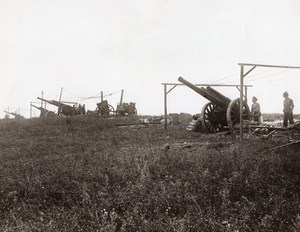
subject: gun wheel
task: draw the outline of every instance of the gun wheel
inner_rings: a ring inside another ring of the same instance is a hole
[[[233,130],[233,126],[238,123],[240,122],[240,99],[238,98],[239,99],[232,100],[229,104],[227,108],[227,112],[226,117],[229,129],[231,131]],[[242,116],[243,120],[250,120],[250,112],[249,107],[245,101],[243,101],[242,114],[243,114]]]
[[[109,104],[108,106],[109,108],[109,115],[114,115],[116,113],[113,106]]]
[[[99,102],[99,106],[98,104],[95,110],[99,116],[104,116],[115,115],[116,113],[113,106],[109,104],[102,106],[101,106]]]
[[[223,125],[221,121],[219,116],[220,114],[218,113],[222,110],[218,106],[211,102],[210,102],[206,104],[205,104],[202,109],[202,116],[201,120],[202,128],[207,131],[210,132],[214,133],[219,132],[223,130]]]
[[[61,107],[59,107],[58,110],[57,115],[60,117],[65,117],[65,115],[63,115],[62,110],[63,112],[63,108]]]

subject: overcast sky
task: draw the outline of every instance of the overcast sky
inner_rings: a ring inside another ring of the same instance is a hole
[[[177,77],[181,76],[193,83],[239,84],[239,63],[251,63],[300,66],[300,2],[296,0],[197,0],[193,1],[183,0],[23,0],[0,0],[0,117],[4,117],[3,110],[9,108],[11,112],[19,109],[22,115],[29,117],[29,107],[31,101],[35,102],[43,90],[45,99],[58,99],[62,87],[62,100],[75,101],[85,104],[87,109],[94,110],[100,99],[80,100],[81,98],[94,96],[103,91],[105,95],[116,93],[105,98],[115,107],[120,98],[120,90],[124,89],[124,102],[135,102],[139,114],[163,115],[163,82],[178,83]],[[300,113],[300,69],[291,70],[285,69],[257,68],[245,80],[246,84],[254,85],[247,93],[250,100],[254,94],[258,99],[263,113],[282,112],[282,91],[288,91],[295,104],[295,113]],[[186,87],[177,87],[168,96],[168,112],[199,113],[207,100]],[[239,97],[237,88],[216,88],[232,99]],[[36,110],[35,115],[40,115]]]

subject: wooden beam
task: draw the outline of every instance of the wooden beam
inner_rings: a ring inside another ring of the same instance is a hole
[[[257,64],[242,63],[238,63],[238,65],[243,66],[252,66],[263,67],[278,68],[283,68],[296,69],[300,69],[300,66],[289,66],[277,65],[273,65]]]
[[[171,89],[166,92],[166,94],[167,94],[173,90],[176,86],[175,84]]]
[[[232,84],[228,85],[224,84],[193,84],[196,86],[209,86],[224,87],[235,87],[240,85],[238,84]],[[163,85],[172,85],[181,86],[185,86],[184,84],[178,83],[160,83]],[[243,85],[249,87],[253,87],[253,85]]]
[[[245,77],[257,67],[255,66],[254,66],[249,70],[247,70],[249,71],[245,73],[243,77]]]

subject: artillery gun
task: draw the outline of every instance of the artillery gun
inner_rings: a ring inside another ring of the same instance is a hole
[[[240,98],[232,100],[222,94],[211,87],[207,85],[207,88],[202,87],[200,88],[189,82],[183,78],[179,76],[178,81],[179,81],[193,90],[211,102],[204,105],[202,109],[201,116],[201,120],[202,128],[207,131],[213,133],[221,131],[226,127],[229,127],[229,130],[232,130],[234,125],[240,122]],[[250,112],[249,107],[245,101],[243,101],[242,112],[242,116],[243,120],[250,120]]]
[[[108,116],[112,114],[116,114],[115,113],[114,107],[109,104],[107,100],[105,100],[99,103],[97,103],[97,107],[95,111],[96,111],[99,116]]]
[[[41,111],[40,116],[40,117],[44,117],[51,118],[57,116],[57,114],[55,112],[51,111],[48,110],[42,107],[38,107],[32,104],[30,105],[37,109]]]
[[[122,116],[129,115],[127,116],[137,115],[137,110],[135,106],[137,104],[133,102],[128,103],[124,103],[117,105],[117,109],[116,111],[117,115],[124,115]]]
[[[4,110],[5,113],[9,115],[13,115],[15,118],[16,119],[20,120],[18,119],[24,119],[26,118],[21,115],[16,113],[15,113]]]
[[[36,98],[42,101],[44,101],[50,104],[58,107],[58,115],[60,116],[64,116],[64,117],[68,116],[85,115],[85,108],[84,104],[82,107],[79,103],[79,106],[73,105],[73,106],[66,104],[65,103],[54,100],[48,100],[38,97]]]

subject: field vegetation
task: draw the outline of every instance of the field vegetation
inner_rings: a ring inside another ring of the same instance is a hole
[[[138,117],[109,119],[110,118],[76,117],[75,118],[29,119],[20,121],[10,120],[0,120],[0,231],[173,231],[300,231],[300,177],[299,144],[269,152],[262,152],[279,145],[288,142],[289,136],[283,137],[279,140],[261,140],[249,134],[245,136],[244,146],[240,147],[238,139],[226,134],[206,134],[187,132],[184,125],[172,126],[166,131],[162,125],[117,127],[117,125],[138,123]]]
[[[264,121],[279,121],[277,120],[283,121],[283,114],[277,113],[264,113],[263,116]],[[300,114],[295,114],[293,115],[295,120],[300,120]]]

